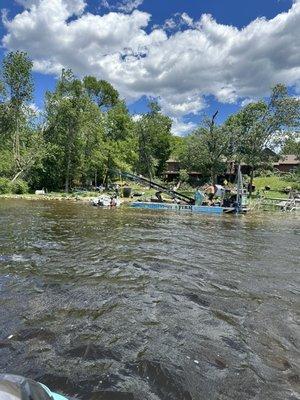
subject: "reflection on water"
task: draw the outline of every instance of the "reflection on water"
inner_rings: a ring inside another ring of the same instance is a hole
[[[125,209],[102,210],[79,204],[1,200],[0,206],[0,371],[25,375],[44,382],[53,388],[82,399],[147,399],[151,400],[228,399],[299,399],[300,374],[299,369],[299,326],[296,321],[299,308],[299,250],[300,228],[299,219],[291,215],[207,216]]]

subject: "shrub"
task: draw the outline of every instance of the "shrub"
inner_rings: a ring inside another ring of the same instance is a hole
[[[179,178],[181,182],[188,182],[190,177],[189,176],[188,171],[185,169],[181,169],[179,174]]]
[[[299,171],[295,170],[297,171],[289,172],[287,173],[282,176],[282,179],[286,181],[299,183],[300,181],[300,169]]]
[[[11,183],[10,179],[6,178],[1,178],[0,176],[0,194],[7,194],[11,192]]]
[[[194,189],[192,185],[186,182],[183,182],[180,186],[179,191],[194,191]]]
[[[276,174],[273,170],[269,169],[265,169],[261,168],[254,171],[254,177],[271,177],[276,175]]]
[[[18,179],[10,183],[11,187],[11,192],[15,194],[21,194],[28,193],[28,189],[29,190],[27,182],[21,179]]]
[[[300,191],[300,183],[298,182],[296,182],[291,185],[291,186],[293,190],[295,190]]]

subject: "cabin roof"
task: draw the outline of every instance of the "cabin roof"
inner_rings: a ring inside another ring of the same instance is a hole
[[[289,154],[281,157],[278,162],[273,165],[296,165],[300,164],[300,160],[296,158],[298,157],[297,156],[293,154]]]

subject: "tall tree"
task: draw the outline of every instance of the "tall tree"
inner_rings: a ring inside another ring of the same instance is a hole
[[[83,116],[82,125],[82,131],[83,149],[81,156],[80,168],[82,184],[84,185],[89,184],[94,181],[96,187],[99,179],[104,175],[105,155],[105,140],[104,136],[105,132],[105,118],[95,103],[89,102]]]
[[[133,122],[124,101],[120,100],[118,91],[108,82],[103,80],[99,80],[92,76],[86,76],[83,80],[83,84],[89,97],[99,108],[103,112],[104,120],[104,142],[101,150],[105,186],[107,186],[109,178],[114,175],[114,170],[118,168],[123,169],[130,169],[133,162],[134,154],[133,131]]]
[[[88,97],[85,92],[81,81],[75,78],[71,70],[63,70],[55,92],[46,94],[46,114],[48,127],[46,133],[47,142],[51,145],[51,151],[60,168],[60,179],[63,179],[65,191],[68,192],[72,181],[76,176],[80,162],[80,158],[84,148],[83,127],[85,119],[85,115],[89,101]]]
[[[251,194],[255,168],[263,162],[266,156],[265,149],[277,146],[284,140],[285,135],[292,131],[299,125],[300,111],[300,101],[296,98],[288,95],[286,87],[282,85],[278,85],[273,88],[269,102],[261,101],[249,104],[236,114],[230,117],[225,123],[226,129],[230,131],[232,135],[232,146],[235,157],[238,162],[245,161],[250,167],[250,196]]]
[[[90,98],[95,101],[99,108],[109,108],[116,105],[119,100],[119,94],[117,90],[108,82],[104,80],[99,80],[92,76],[86,76],[83,80],[83,84]]]
[[[185,152],[186,148],[186,137],[177,136],[173,136],[172,135],[170,144],[171,148],[171,157],[177,160],[179,160],[183,152]]]
[[[6,113],[5,121],[2,119],[5,125],[6,132],[9,136],[11,144],[15,167],[15,173],[19,173],[24,166],[22,165],[21,142],[24,136],[24,132],[26,130],[28,104],[32,100],[33,88],[33,84],[31,71],[33,66],[32,62],[24,52],[19,51],[7,53],[3,61],[3,85],[2,94],[5,89],[6,97],[6,102],[4,106]]]
[[[204,120],[203,124],[190,135],[186,138],[186,146],[185,151],[181,152],[181,160],[184,167],[190,171],[192,170],[201,171],[203,176],[210,179],[212,184],[216,183],[218,174],[221,174],[225,172],[227,167],[226,159],[229,153],[230,145],[230,137],[225,129],[215,124],[216,112],[210,121],[209,119]]]
[[[114,170],[118,169],[123,170],[131,170],[136,161],[136,142],[134,132],[134,124],[132,119],[124,102],[122,101],[118,101],[115,106],[108,110],[105,117],[105,141],[106,161],[105,166],[106,172],[104,180],[105,184],[108,185],[108,178],[114,174]]]
[[[165,164],[171,153],[171,143],[172,137],[171,130],[172,122],[170,118],[162,114],[159,105],[155,102],[150,102],[149,105],[150,110],[147,114],[143,115],[141,119],[137,121],[136,126],[138,138],[138,148],[139,158],[137,167],[138,171],[149,176],[151,180],[154,175],[160,175],[163,171]]]
[[[296,133],[290,137],[287,138],[284,143],[281,152],[281,154],[285,155],[289,154],[293,154],[296,155],[297,159],[300,160],[300,135],[298,132]]]

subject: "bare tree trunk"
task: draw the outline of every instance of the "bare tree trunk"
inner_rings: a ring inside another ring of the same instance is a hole
[[[11,181],[12,182],[13,182],[20,177],[21,174],[26,175],[29,170],[35,163],[37,159],[36,156],[37,156],[37,152],[36,148],[34,148],[25,156],[27,157],[24,156],[22,160],[22,163],[20,162],[19,170],[14,176]]]
[[[19,132],[15,132],[14,139],[14,156],[16,164],[19,169],[20,166],[20,141]]]
[[[218,114],[218,109],[213,116],[210,125],[210,134],[212,138],[214,130],[215,124],[215,118],[216,118]],[[216,183],[216,175],[214,167],[214,165],[212,165],[211,170],[211,176],[212,184],[215,185]]]
[[[151,155],[148,154],[147,143],[144,131],[141,132],[140,143],[139,159],[140,167],[144,164],[146,166],[146,170],[142,169],[145,173],[148,173],[148,177],[150,182],[149,187],[150,189],[151,187],[151,181],[153,177],[152,174],[151,169],[152,171],[151,164]]]
[[[19,125],[19,120],[18,109],[16,112],[17,117],[16,118],[16,124],[15,131],[13,137],[13,151],[14,157],[16,164],[17,168],[20,169],[21,162],[20,155],[20,142]]]
[[[71,168],[72,166],[72,148],[73,150],[75,144],[74,143],[76,125],[70,124],[69,128],[68,129],[68,140],[67,159],[66,171],[65,184],[65,192],[68,193],[70,189]]]
[[[17,172],[11,181],[12,182],[14,182],[24,171],[24,169],[21,169],[18,173]]]
[[[107,190],[108,188],[108,169],[107,171],[104,178],[104,183],[103,181],[105,189]]]

